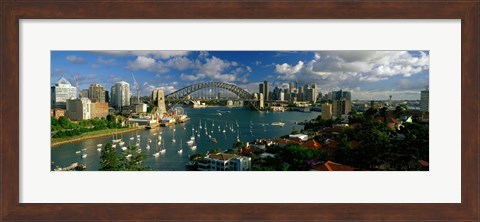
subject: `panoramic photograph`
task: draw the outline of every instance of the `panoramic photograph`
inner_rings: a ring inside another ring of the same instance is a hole
[[[106,50],[100,51],[51,51],[50,101],[51,105],[51,171],[429,171],[429,51],[375,51],[371,50],[333,51],[234,51]]]

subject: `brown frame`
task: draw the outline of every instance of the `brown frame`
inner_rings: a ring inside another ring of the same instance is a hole
[[[4,0],[0,2],[1,64],[0,88],[1,96],[0,134],[1,154],[1,220],[9,221],[18,220],[167,220],[352,220],[449,220],[476,221],[480,220],[479,211],[479,75],[479,0],[452,1],[381,1],[371,0],[362,2],[351,0],[334,2],[330,1],[304,1],[300,2],[288,1],[226,1],[212,0],[191,2],[187,1],[109,1],[39,0]],[[455,204],[23,204],[19,202],[19,19],[34,19],[155,19],[230,19],[234,18],[249,19],[305,19],[309,18],[328,19],[461,19],[462,60],[461,64],[462,74],[461,123],[462,127],[461,142],[461,204]]]

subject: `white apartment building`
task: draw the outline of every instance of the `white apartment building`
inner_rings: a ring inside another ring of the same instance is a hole
[[[128,83],[124,81],[121,81],[114,84],[111,89],[111,97],[110,99],[112,107],[117,108],[115,109],[119,110],[124,106],[129,106],[130,104],[130,88],[129,83]]]
[[[90,99],[86,98],[80,98],[76,99],[71,99],[67,100],[66,107],[66,111],[65,115],[69,118],[74,121],[78,121],[91,119],[92,111],[91,103]]]
[[[240,156],[234,154],[218,153],[216,154],[210,154],[204,157],[203,161],[199,162],[199,170],[204,171],[246,171],[251,170],[251,157]]]

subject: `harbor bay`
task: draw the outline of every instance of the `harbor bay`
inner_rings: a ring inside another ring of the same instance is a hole
[[[115,135],[89,139],[59,145],[52,147],[51,165],[52,170],[57,167],[66,167],[75,162],[86,165],[86,171],[98,171],[100,167],[100,160],[101,152],[97,150],[100,143],[102,148],[113,139],[121,139],[125,142],[124,146],[135,145],[138,140],[142,152],[146,154],[145,164],[150,170],[159,171],[184,171],[191,155],[202,153],[206,153],[211,150],[217,148],[221,150],[231,149],[233,144],[239,140],[244,143],[253,141],[258,138],[277,138],[289,134],[294,130],[302,130],[303,126],[298,123],[317,118],[320,112],[256,112],[239,107],[231,108],[226,107],[190,108],[185,107],[184,111],[191,119],[187,122],[165,127],[157,127],[152,129],[140,130]],[[156,158],[153,154],[162,149],[167,150]],[[194,143],[187,143],[193,135],[195,138]],[[121,154],[121,146],[116,145],[117,152]],[[279,123],[286,123],[282,126],[276,125]],[[179,153],[180,148],[183,152]]]

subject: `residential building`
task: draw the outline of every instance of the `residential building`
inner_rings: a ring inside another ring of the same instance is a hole
[[[69,81],[65,78],[61,77],[56,83],[55,85],[51,87],[51,108],[56,108],[54,107],[66,109],[66,100],[76,98],[77,91],[76,87],[72,86]]]
[[[426,90],[422,90],[421,92],[420,103],[420,110],[423,112],[428,112],[429,110],[429,89],[427,88]]]
[[[109,105],[107,102],[92,102],[91,105],[91,118],[99,118],[106,117],[109,113],[109,109],[108,111]]]
[[[342,98],[339,100],[334,100],[333,103],[333,116],[338,117],[345,115],[348,115],[351,111],[352,104],[351,100],[347,100],[346,98]]]
[[[219,153],[215,154],[209,154],[205,157],[199,163],[199,170],[204,171],[246,171],[251,170],[251,158],[249,157],[236,155],[234,154]]]
[[[332,119],[333,115],[332,108],[332,104],[325,103],[327,104],[322,104],[321,117],[323,119]]]
[[[91,103],[90,99],[86,98],[78,98],[76,99],[71,99],[67,100],[66,105],[66,111],[65,115],[69,118],[74,121],[78,121],[91,119]]]
[[[106,102],[105,95],[105,90],[103,86],[97,83],[90,85],[88,91],[88,95],[83,95],[86,96],[90,99],[92,103],[99,102]]]
[[[65,115],[65,110],[63,109],[57,108],[53,108],[55,109],[51,109],[51,116],[57,119]]]
[[[118,110],[125,106],[129,106],[130,104],[130,94],[131,96],[129,83],[128,83],[124,81],[121,81],[114,84],[111,89],[111,105]]]

